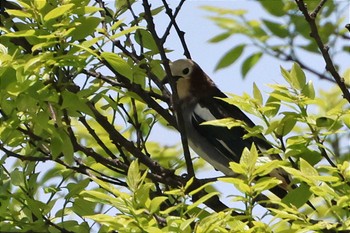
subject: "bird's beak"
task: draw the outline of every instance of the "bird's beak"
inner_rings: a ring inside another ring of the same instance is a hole
[[[169,80],[171,79],[175,81],[176,82],[182,77],[180,76],[174,76],[168,77],[170,76],[165,76],[161,82],[162,85],[168,84],[170,81]]]

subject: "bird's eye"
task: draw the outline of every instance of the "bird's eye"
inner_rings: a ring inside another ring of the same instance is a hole
[[[190,72],[189,68],[184,68],[186,69],[183,69],[182,73],[183,71],[183,75],[185,75],[189,74],[189,70]]]

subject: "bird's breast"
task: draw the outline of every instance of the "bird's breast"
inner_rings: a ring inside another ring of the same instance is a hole
[[[180,78],[176,83],[177,93],[180,100],[181,101],[185,100],[191,97],[190,86],[190,81],[184,78]]]

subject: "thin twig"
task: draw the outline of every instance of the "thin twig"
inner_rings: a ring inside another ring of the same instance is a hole
[[[320,2],[316,7],[313,12],[310,13],[310,18],[311,16],[314,20],[315,19],[317,15],[320,11],[324,5],[327,1],[328,0],[321,0]]]
[[[167,38],[170,31],[172,25],[173,25],[176,31],[181,42],[182,46],[184,50],[184,55],[189,59],[191,59],[191,56],[187,45],[184,37],[185,33],[181,30],[180,29],[175,19],[185,0],[180,1],[179,5],[178,6],[174,15],[172,13],[172,9],[171,9],[166,1],[167,0],[162,0],[164,7],[165,5],[166,13],[170,19],[170,23],[161,39],[161,42],[164,44]]]

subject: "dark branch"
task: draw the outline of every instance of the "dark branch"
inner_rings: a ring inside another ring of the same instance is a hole
[[[180,106],[178,104],[178,99],[177,92],[175,87],[175,83],[170,78],[170,83],[173,93],[173,103],[178,123],[178,128],[181,135],[181,140],[183,147],[185,159],[186,161],[187,171],[190,177],[192,177],[195,175],[188,145],[187,137],[181,110]],[[147,0],[143,0],[143,5],[145,13],[145,18],[147,22],[147,27],[156,43],[162,60],[164,64],[164,66],[167,76],[171,77],[171,70],[170,72],[169,62],[166,56],[166,53],[161,40],[157,34],[151,11],[151,6]]]
[[[315,18],[310,15],[306,6],[303,0],[295,0],[299,8],[299,9],[303,14],[310,27],[311,31],[310,35],[313,37],[319,48],[325,61],[326,65],[326,70],[328,70],[331,74],[335,80],[337,84],[341,90],[343,94],[343,96],[350,104],[350,93],[346,86],[344,80],[339,74],[335,67],[331,58],[328,52],[329,48],[328,46],[327,46],[323,43],[318,31],[317,24],[316,26]],[[323,0],[322,0],[319,5],[315,10],[317,10],[316,13],[319,12],[325,1]]]
[[[176,31],[181,42],[182,46],[184,50],[184,55],[189,59],[191,59],[191,56],[187,45],[184,36],[185,34],[186,33],[181,30],[180,29],[176,21],[176,17],[182,6],[185,1],[186,0],[181,0],[174,14],[172,14],[172,9],[171,9],[166,1],[167,0],[162,0],[164,7],[165,5],[166,13],[170,20],[170,22],[164,34],[161,39],[162,44],[164,44],[169,34],[170,30],[172,26],[173,25]]]

